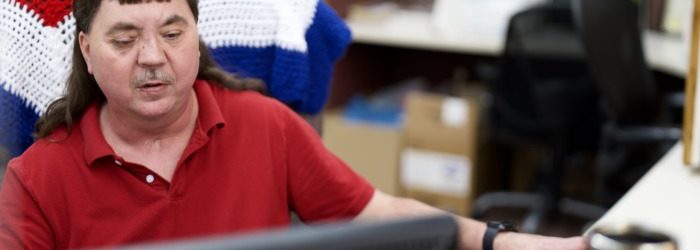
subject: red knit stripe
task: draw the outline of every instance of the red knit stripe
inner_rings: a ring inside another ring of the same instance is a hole
[[[59,22],[63,20],[67,15],[71,13],[72,9],[72,0],[16,0],[21,4],[26,6],[32,10],[40,16],[44,21],[43,25],[46,26],[57,27]]]

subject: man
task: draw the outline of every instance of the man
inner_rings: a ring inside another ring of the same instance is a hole
[[[55,249],[92,247],[235,232],[287,225],[290,221],[289,210],[295,211],[305,222],[345,218],[376,219],[439,213],[439,210],[413,200],[393,197],[377,191],[324,148],[314,131],[284,105],[247,89],[261,89],[256,81],[236,78],[225,74],[213,64],[197,33],[197,0],[152,1],[76,0],[73,5],[77,27],[72,70],[66,95],[52,104],[37,125],[37,142],[22,155],[10,162],[0,195],[0,249]],[[585,249],[585,244],[580,237],[564,239],[504,232],[496,234],[493,249]],[[464,249],[481,249],[486,228],[485,224],[466,218],[456,218],[461,228],[460,243]]]

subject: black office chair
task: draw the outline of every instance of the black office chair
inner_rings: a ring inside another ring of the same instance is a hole
[[[652,74],[646,63],[643,52],[637,4],[629,0],[579,0],[574,5],[574,16],[581,35],[591,73],[601,92],[603,109],[606,116],[599,156],[596,182],[597,196],[603,204],[611,205],[625,192],[681,137],[680,124],[673,125],[669,119],[669,113],[682,108],[683,98],[682,93],[676,93],[661,97]]]
[[[551,3],[534,7],[518,13],[511,18],[508,29],[504,54],[501,60],[499,79],[491,84],[493,102],[490,113],[491,132],[496,142],[504,148],[501,157],[507,170],[513,166],[512,155],[515,149],[526,147],[537,147],[543,149],[534,193],[500,192],[487,193],[478,197],[473,206],[472,217],[482,218],[486,212],[496,207],[519,208],[528,208],[529,212],[521,226],[522,231],[535,233],[545,216],[556,211],[581,217],[594,221],[606,211],[602,208],[586,203],[563,197],[561,193],[562,180],[566,171],[576,160],[595,153],[598,144],[600,118],[595,87],[588,77],[588,71],[583,58],[583,49],[573,23],[571,8],[569,4]]]

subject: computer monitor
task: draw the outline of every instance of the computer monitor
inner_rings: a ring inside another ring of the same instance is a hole
[[[288,250],[339,249],[343,250],[360,249],[364,250],[373,249],[381,250],[402,249],[422,249],[449,250],[457,249],[458,226],[452,217],[448,215],[437,216],[413,218],[379,222],[358,222],[338,223],[304,227],[294,227],[290,229],[278,230],[239,235],[223,236],[189,240],[182,240],[129,246],[123,249],[158,250],[186,250],[194,249],[205,250],[237,250],[241,249],[272,250]]]

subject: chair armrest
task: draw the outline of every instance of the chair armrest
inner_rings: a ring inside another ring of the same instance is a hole
[[[682,109],[685,103],[685,93],[683,92],[674,92],[664,96],[666,106],[670,109]]]
[[[615,141],[627,144],[645,143],[662,142],[671,142],[680,140],[682,135],[682,129],[675,127],[642,126],[640,127],[626,127],[615,129],[609,132],[610,138]]]

